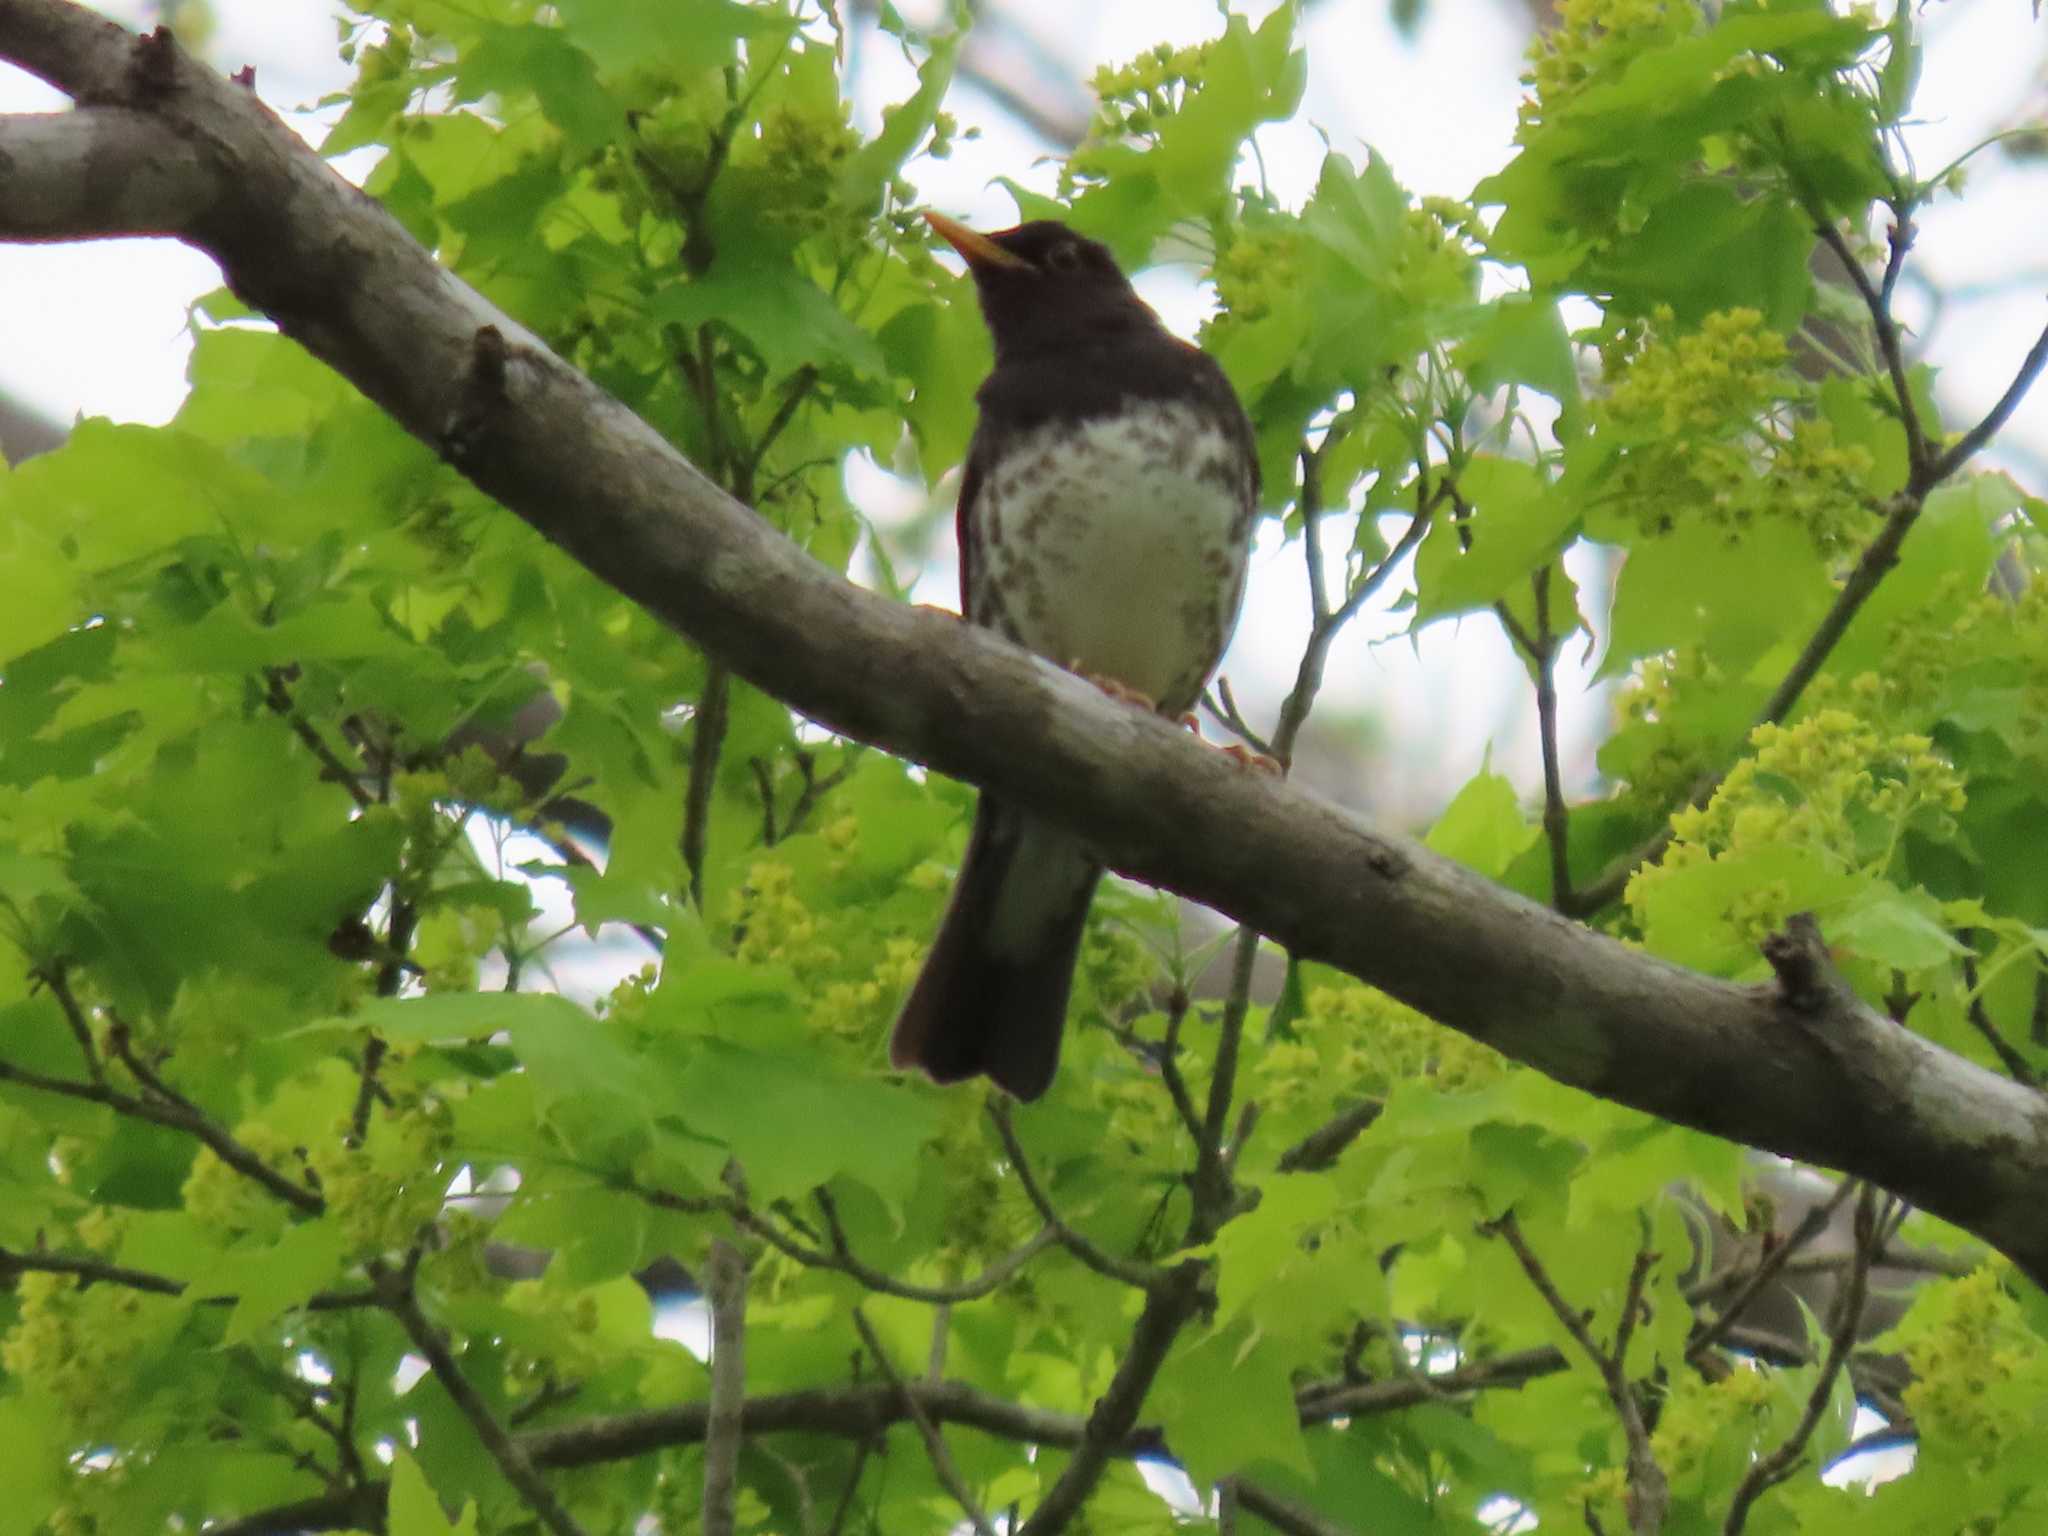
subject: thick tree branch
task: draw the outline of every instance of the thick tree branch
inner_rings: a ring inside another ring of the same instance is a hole
[[[1169,723],[1115,705],[1087,684],[981,630],[858,591],[720,492],[655,433],[435,263],[388,214],[340,179],[248,93],[187,60],[169,40],[141,41],[65,0],[0,0],[0,52],[87,102],[146,110],[161,137],[184,147],[209,184],[174,232],[215,257],[238,292],[516,514],[745,678],[827,726],[985,787],[1084,836],[1118,870],[1216,907],[1305,958],[1330,963],[1559,1080],[1688,1126],[1866,1177],[1985,1238],[2039,1280],[2048,1277],[2048,1105],[2024,1088],[1939,1049],[1846,997],[1795,1017],[1775,989],[1729,985],[1628,950],[1310,794],[1205,752]],[[12,214],[18,188],[40,179],[15,155],[0,155],[0,239],[31,234]],[[154,161],[119,168],[137,180]]]

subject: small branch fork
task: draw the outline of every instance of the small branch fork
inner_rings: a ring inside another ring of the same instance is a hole
[[[1550,852],[1552,905],[1566,914],[1577,910],[1579,899],[1572,886],[1569,859],[1569,814],[1563,789],[1558,726],[1558,698],[1555,682],[1555,661],[1564,639],[1554,631],[1551,618],[1552,565],[1547,563],[1533,572],[1530,583],[1536,629],[1532,635],[1504,601],[1494,604],[1495,614],[1531,671],[1535,686],[1545,798],[1542,824]]]
[[[1875,1190],[1866,1183],[1859,1186],[1855,1223],[1854,1261],[1836,1297],[1830,1321],[1828,1350],[1798,1423],[1779,1446],[1753,1461],[1732,1498],[1722,1536],[1741,1536],[1753,1505],[1762,1494],[1788,1478],[1800,1463],[1813,1436],[1826,1413],[1858,1337],[1867,1295],[1868,1274],[1894,1213],[1890,1201],[1881,1215]]]
[[[1622,1427],[1627,1447],[1628,1516],[1634,1536],[1654,1536],[1662,1527],[1669,1505],[1668,1482],[1654,1455],[1640,1403],[1626,1372],[1626,1354],[1643,1307],[1645,1282],[1660,1256],[1649,1248],[1646,1234],[1630,1270],[1612,1348],[1603,1348],[1588,1329],[1587,1317],[1566,1301],[1526,1239],[1512,1210],[1493,1222],[1488,1230],[1505,1240],[1533,1286],[1597,1372]]]

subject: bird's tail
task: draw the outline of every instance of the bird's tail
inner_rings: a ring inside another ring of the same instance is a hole
[[[920,1068],[941,1084],[984,1074],[1021,1100],[1036,1099],[1048,1088],[1056,1069],[1064,1020],[1090,899],[1103,871],[1079,841],[984,795],[979,802],[965,858],[942,925],[894,1028],[889,1059],[898,1068]]]

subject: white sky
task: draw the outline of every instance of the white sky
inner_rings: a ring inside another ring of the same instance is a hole
[[[1387,0],[1324,0],[1308,12],[1309,85],[1299,120],[1263,130],[1260,147],[1275,190],[1299,198],[1311,187],[1324,144],[1356,154],[1372,144],[1414,192],[1460,195],[1509,156],[1528,12],[1512,0],[1429,0],[1420,34],[1408,41],[1392,30]],[[219,281],[210,261],[169,242],[112,242],[42,248],[0,247],[0,390],[60,421],[88,413],[147,423],[167,420],[182,398],[187,304]],[[1395,622],[1367,615],[1337,649],[1318,719],[1328,728],[1371,715],[1394,746],[1363,769],[1366,782],[1323,786],[1400,823],[1426,815],[1487,758],[1530,793],[1541,783],[1527,680],[1490,618],[1434,627],[1411,643]],[[1968,198],[1929,210],[1911,271],[1968,293],[1944,305],[1929,340],[1945,400],[1959,420],[1993,401],[2048,312],[2048,260],[2038,253],[2039,209],[2048,205],[2048,171],[1990,152],[1977,161]],[[2042,116],[2044,35],[2018,0],[1954,0],[1925,12],[1929,46],[1913,148],[1923,170],[1936,167],[1994,129]],[[215,0],[220,23],[209,56],[223,70],[253,64],[262,97],[287,115],[346,84],[333,12],[323,0]],[[1022,13],[1046,54],[1081,73],[1156,43],[1214,35],[1217,10],[1202,0],[1042,0]],[[918,163],[911,173],[926,200],[959,216],[999,225],[1014,216],[997,174],[1050,186],[1045,147],[974,90],[957,89],[950,108],[983,136],[959,143],[951,161]],[[1263,542],[1245,620],[1225,668],[1254,722],[1270,723],[1306,634],[1300,553]],[[1586,785],[1608,705],[1582,690],[1582,646],[1571,645],[1560,668],[1561,713],[1572,779]],[[2002,455],[2026,483],[2048,487],[2048,390],[2041,391],[2009,428]],[[912,73],[885,38],[858,55],[858,107],[866,120],[910,89]],[[1184,333],[1200,322],[1204,299],[1190,271],[1159,268],[1142,281],[1147,294]],[[56,110],[61,97],[0,65],[0,111]],[[854,473],[854,487],[882,521],[907,493],[877,472]],[[918,595],[950,603],[953,581],[940,560]],[[154,7],[131,0],[101,8],[134,24],[154,21]],[[941,0],[904,0],[900,9],[917,22],[939,13]],[[1916,289],[1903,302],[1909,318],[1932,318]]]

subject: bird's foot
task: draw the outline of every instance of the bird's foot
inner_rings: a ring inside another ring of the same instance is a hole
[[[1216,748],[1219,752],[1237,762],[1241,767],[1277,778],[1284,776],[1284,769],[1276,758],[1243,745],[1234,743]]]
[[[1069,662],[1067,669],[1094,686],[1111,698],[1142,709],[1149,713],[1157,713],[1157,700],[1113,678],[1090,671],[1076,658]]]

